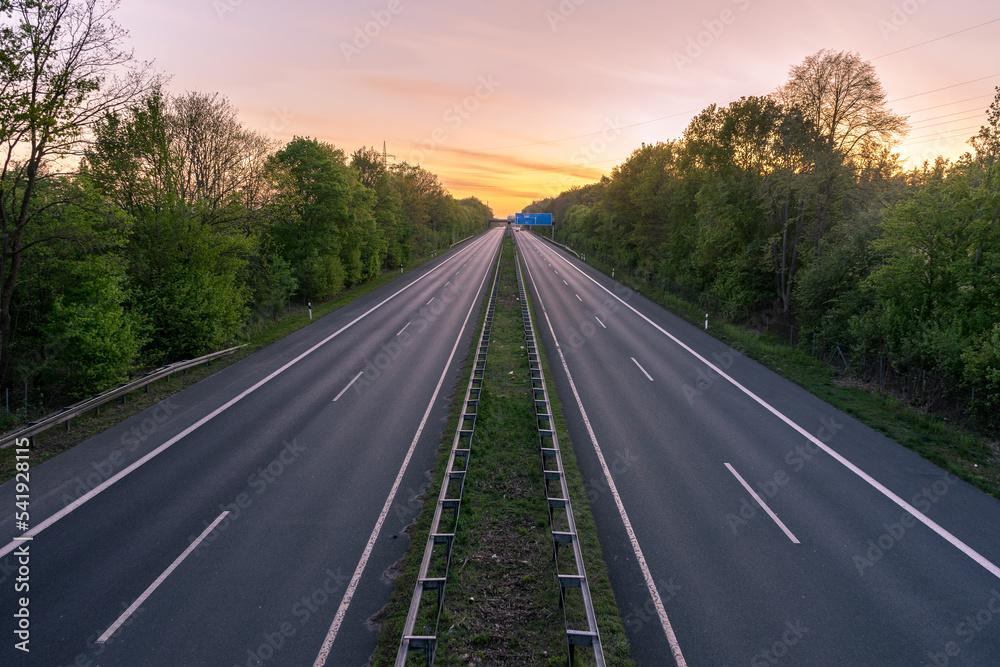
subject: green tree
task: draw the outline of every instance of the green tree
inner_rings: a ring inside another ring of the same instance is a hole
[[[822,254],[824,237],[834,210],[856,172],[884,157],[884,148],[897,142],[907,131],[906,119],[886,109],[886,94],[870,62],[862,60],[859,54],[844,51],[838,52],[824,49],[806,58],[802,64],[792,67],[786,84],[777,91],[777,99],[787,107],[798,109],[817,132],[822,150],[816,154],[816,217],[814,233],[814,248],[817,256]]]
[[[962,369],[961,355],[970,338],[988,330],[1000,317],[996,299],[998,295],[993,262],[976,262],[976,250],[988,235],[989,223],[980,214],[970,194],[968,169],[960,167],[948,169],[943,178],[932,178],[909,199],[890,211],[883,225],[883,236],[872,243],[885,257],[884,263],[872,272],[864,284],[875,298],[875,307],[856,322],[857,335],[866,348],[890,354],[897,367],[933,370],[952,380],[960,378]],[[996,239],[987,239],[992,247],[996,243]]]
[[[99,193],[83,178],[45,181],[37,191],[38,201],[73,202],[47,209],[38,215],[25,239],[30,243],[36,236],[60,239],[58,243],[36,245],[21,274],[21,286],[12,302],[14,326],[12,351],[17,378],[33,385],[45,395],[65,400],[93,394],[120,383],[136,362],[143,342],[141,321],[130,309],[123,250],[127,243],[129,229],[127,216],[105,206]]]
[[[0,163],[0,381],[9,381],[11,369],[11,305],[27,252],[56,240],[28,233],[46,206],[58,206],[56,202],[39,203],[37,195],[43,181],[60,176],[67,157],[79,152],[93,123],[109,111],[119,109],[138,98],[156,84],[147,64],[135,62],[131,53],[121,47],[127,34],[110,18],[117,2],[58,0],[8,0],[0,4],[0,139],[6,153]]]
[[[169,100],[156,90],[144,100],[128,109],[109,113],[95,126],[95,141],[85,156],[84,173],[100,187],[106,197],[131,217],[133,230],[125,251],[133,310],[146,322],[148,343],[145,350],[151,361],[162,362],[211,352],[233,341],[246,320],[254,291],[249,283],[253,279],[259,291],[268,280],[260,273],[274,263],[256,262],[254,276],[250,269],[251,260],[260,255],[260,216],[269,203],[261,197],[252,202],[253,215],[246,211],[247,195],[245,189],[247,164],[242,163],[228,171],[226,165],[237,161],[228,152],[207,150],[193,159],[184,142],[177,140],[177,126],[197,136],[196,123],[201,121],[217,131],[229,133],[249,162],[257,155],[258,143],[227,121],[232,119],[228,106],[207,104],[208,98],[189,94],[186,104],[206,113],[187,111],[188,117],[175,115]],[[200,181],[191,174],[200,170],[204,178]],[[279,279],[269,286],[282,285]]]
[[[409,243],[413,236],[413,230],[407,223],[402,211],[402,200],[397,190],[395,175],[389,171],[381,153],[373,148],[361,147],[351,155],[351,167],[358,172],[361,183],[375,193],[375,204],[373,213],[376,225],[385,241],[383,265],[387,268],[398,267],[409,263],[412,255],[412,251]]]
[[[281,255],[291,264],[303,296],[316,299],[330,297],[347,285],[355,284],[374,275],[384,259],[384,242],[377,230],[373,213],[375,206],[375,194],[361,183],[358,172],[347,167],[345,153],[330,144],[303,137],[297,137],[271,158],[274,165],[287,171],[290,184],[296,194],[295,209],[287,219],[275,225],[272,232],[281,249]]]

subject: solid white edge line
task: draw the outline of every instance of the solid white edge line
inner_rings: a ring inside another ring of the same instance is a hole
[[[94,643],[101,644],[105,643],[118,629],[158,587],[215,528],[229,513],[228,509],[222,512],[167,568],[117,619]]]
[[[351,602],[359,584],[360,579],[370,557],[385,520],[397,493],[418,441],[426,424],[449,370],[453,359],[472,313],[479,301],[474,299],[440,377],[434,392],[407,452],[360,560],[350,581],[326,637],[314,662],[314,667],[321,667],[325,665]],[[490,272],[487,270],[476,293],[480,293]]]
[[[990,561],[862,470],[835,450],[807,431],[690,347],[655,323],[646,316],[563,257],[551,249],[546,249],[624,305],[679,346],[726,380],[750,398],[825,452],[852,472],[933,531],[994,576],[1000,580],[1000,568]]]
[[[570,372],[561,347],[545,308],[529,267],[525,261],[525,267],[531,280],[538,303],[544,315],[575,399],[583,421],[588,433],[625,528],[647,587],[674,658],[678,667],[688,667],[686,662],[645,558],[606,461]]]
[[[743,486],[752,496],[755,500],[781,529],[794,544],[800,544],[800,542],[796,537],[767,505],[734,468],[730,463],[726,462],[724,464]]]
[[[182,439],[234,405],[342,333],[397,296],[469,250],[473,246],[468,246],[452,257],[448,259],[366,311],[318,343],[285,364],[241,393],[165,442],[161,445],[35,526],[24,535],[28,536],[37,535],[140,467]],[[19,543],[12,541],[0,550],[0,559],[13,551]]]
[[[332,402],[337,402],[348,389],[364,374],[364,371],[360,371],[341,391],[333,400]]]
[[[631,359],[640,370],[646,376],[649,381],[654,381],[650,375],[633,356]]]

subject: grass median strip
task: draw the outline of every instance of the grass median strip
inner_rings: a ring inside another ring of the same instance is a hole
[[[567,663],[565,629],[549,531],[533,395],[527,359],[511,242],[505,239],[498,298],[457,535],[441,619],[436,664],[542,665]],[[620,617],[614,602],[579,472],[564,452],[564,466],[574,469],[567,472],[588,575],[599,586],[591,585],[602,637],[609,636],[605,651],[609,666],[630,664]],[[428,501],[411,531],[412,545],[400,565],[401,572],[390,604],[380,616],[383,626],[373,665],[393,664],[434,508]],[[426,498],[437,498],[448,452],[444,451]],[[450,441],[462,406],[456,406],[445,437]],[[585,650],[576,651],[579,665],[593,660]],[[569,447],[569,437],[559,433],[563,451]]]

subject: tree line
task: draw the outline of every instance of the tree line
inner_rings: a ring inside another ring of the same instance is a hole
[[[710,304],[727,318],[778,324],[793,342],[831,354],[866,379],[891,382],[906,398],[927,406],[972,408],[995,424],[1000,404],[1000,102],[1000,88],[966,154],[954,161],[942,158],[905,171],[894,149],[909,130],[907,120],[886,108],[885,93],[872,65],[853,53],[822,50],[791,69],[788,81],[770,96],[744,98],[723,107],[712,105],[693,118],[679,140],[643,145],[600,181],[533,204],[525,211],[554,213],[556,238],[640,282]]]
[[[493,212],[477,198],[454,199],[433,173],[410,163],[389,164],[375,148],[363,147],[351,153],[311,137],[296,137],[283,146],[240,122],[237,111],[222,95],[196,92],[175,95],[165,92],[164,79],[122,47],[125,35],[110,15],[118,4],[89,0],[24,0],[0,3],[0,134],[4,147],[0,186],[0,378],[4,387],[30,387],[35,398],[50,403],[86,396],[121,382],[133,370],[209,353],[244,339],[253,328],[282,315],[291,301],[322,301],[487,227]]]

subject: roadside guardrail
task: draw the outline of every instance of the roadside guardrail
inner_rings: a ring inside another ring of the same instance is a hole
[[[395,663],[397,667],[405,667],[411,652],[424,651],[428,667],[432,665],[436,651],[440,617],[444,602],[445,590],[459,518],[471,452],[480,395],[483,383],[498,290],[502,252],[498,252],[495,274],[483,326],[479,338],[474,364],[465,395],[462,414],[457,427],[413,593]],[[424,599],[426,593],[432,593],[430,604]],[[417,631],[418,620],[426,621],[421,625],[422,632]]]
[[[98,410],[102,405],[142,387],[146,387],[148,392],[148,385],[157,380],[178,372],[203,364],[226,355],[231,354],[246,345],[241,345],[190,360],[178,362],[164,366],[95,396],[89,398],[65,408],[38,421],[30,423],[18,430],[3,436],[0,442],[0,449],[4,449],[25,438],[30,438],[64,422],[68,431],[70,420],[92,410]]]

